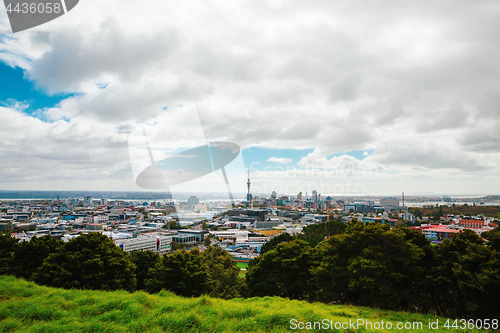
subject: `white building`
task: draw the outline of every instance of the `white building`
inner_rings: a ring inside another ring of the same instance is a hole
[[[239,241],[248,241],[248,235],[250,232],[245,230],[233,229],[227,229],[229,230],[219,231],[210,231],[210,235],[221,240],[231,240],[235,238]]]
[[[134,250],[143,251],[150,250],[156,252],[160,252],[160,253],[169,251],[171,248],[172,236],[160,235],[141,235],[136,238],[128,239],[119,239],[115,240],[115,244],[120,247],[123,251],[127,252],[136,251]]]
[[[101,214],[103,215],[94,215],[93,218],[93,223],[97,224],[100,223],[107,223],[109,220],[109,215],[105,214]]]

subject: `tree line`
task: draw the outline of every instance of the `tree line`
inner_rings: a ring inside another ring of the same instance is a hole
[[[433,207],[420,208],[416,207],[410,207],[409,212],[413,214],[419,218],[425,217],[429,217],[434,220],[439,220],[440,217],[450,214],[456,215],[473,216],[481,214],[485,216],[496,218],[500,218],[500,206],[494,206],[470,205],[466,204],[460,205],[452,204],[451,206],[445,205],[437,205]]]
[[[209,246],[203,253],[196,249],[189,251],[183,250],[161,256],[151,251],[124,252],[106,236],[96,233],[82,235],[65,243],[49,236],[38,238],[34,237],[28,242],[20,242],[8,235],[0,235],[0,274],[9,274],[49,286],[65,288],[114,290],[121,289],[130,291],[143,290],[152,293],[165,289],[182,296],[208,295],[228,299],[237,297],[278,296],[293,299],[357,305],[422,313],[434,313],[441,316],[459,318],[500,318],[500,233],[495,231],[485,233],[481,237],[467,229],[439,245],[432,245],[421,232],[403,227],[391,228],[387,225],[357,222],[346,224],[336,221],[307,226],[300,235],[293,236],[285,233],[275,237],[261,248],[261,256],[250,261],[245,279],[239,276],[239,269],[229,253],[219,247]]]
[[[455,235],[452,240],[444,240],[442,244],[432,245],[421,232],[404,227],[391,228],[387,225],[357,222],[347,224],[345,232],[333,236],[315,245],[302,236],[276,236],[273,248],[250,262],[246,276],[249,296],[272,295],[305,300],[358,305],[385,309],[436,314],[441,316],[457,318],[500,318],[500,232],[490,231],[479,236],[471,230],[465,230]]]
[[[75,238],[66,243],[50,236],[34,237],[28,242],[19,242],[9,235],[0,235],[0,275],[14,275],[43,285],[68,289],[124,290],[131,291],[142,290],[153,293],[165,289],[182,296],[199,296],[204,294],[225,299],[247,296],[245,280],[239,277],[239,268],[228,252],[218,247],[209,247],[202,253],[196,248],[188,252],[184,250],[161,256],[153,251],[141,251],[125,252],[114,244],[107,236],[97,233],[88,233]]]

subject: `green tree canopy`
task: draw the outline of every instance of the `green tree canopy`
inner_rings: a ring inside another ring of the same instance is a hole
[[[314,299],[314,287],[310,270],[315,264],[316,252],[308,243],[303,240],[292,240],[294,241],[281,243],[275,248],[258,257],[251,260],[249,264],[246,276],[250,296],[264,296],[266,295],[287,297],[293,299]]]
[[[43,264],[34,275],[34,280],[39,283],[50,286],[66,288],[115,290],[119,289],[134,290],[136,286],[135,266],[132,262],[128,253],[124,252],[114,244],[114,242],[106,236],[98,233],[89,233],[73,239],[66,243],[55,253],[49,255],[46,259]]]
[[[190,251],[177,251],[172,254],[163,256],[158,264],[151,270],[152,278],[146,281],[146,286],[149,291],[154,292],[158,292],[163,289],[169,290],[181,296],[199,296],[210,292],[212,283],[208,270],[208,266],[205,264],[200,252],[197,248]]]
[[[353,222],[349,224],[345,234],[330,237],[322,246],[320,255],[322,259],[320,266],[313,270],[319,292],[320,299],[328,302],[332,301],[385,308],[406,309],[412,307],[413,298],[410,290],[418,275],[417,264],[425,252],[414,243],[406,241],[407,234],[399,228],[392,229],[387,225],[372,223]]]
[[[240,270],[236,262],[227,251],[217,246],[209,246],[202,254],[203,259],[207,266],[212,282],[211,291],[210,296],[228,299],[241,296],[240,292],[242,287],[242,282],[238,276]]]
[[[137,290],[146,290],[146,281],[151,278],[151,271],[160,261],[160,256],[156,253],[152,251],[148,250],[149,251],[134,251],[130,253],[132,262],[134,263],[136,268],[135,273],[137,281]]]
[[[335,220],[333,221],[315,224],[312,224],[302,229],[302,233],[298,237],[307,241],[313,246],[315,246],[327,238],[331,236],[341,234],[345,232],[346,228],[346,224]]]
[[[21,277],[27,279],[31,279],[33,275],[39,267],[41,267],[44,261],[50,254],[55,253],[64,245],[63,241],[47,235],[42,237],[32,237],[29,242],[24,241],[19,244],[15,254],[15,264],[14,275],[17,277]]]
[[[14,257],[17,250],[19,246],[19,243],[17,239],[13,237],[9,234],[0,234],[0,275],[8,275],[13,273],[14,265],[15,262]]]
[[[211,240],[212,238],[210,234],[206,237],[205,237],[203,242],[204,246],[208,247],[209,246],[211,245]]]
[[[491,318],[500,318],[500,310],[498,303],[500,296],[500,253],[490,246],[485,246],[482,238],[470,230],[463,230],[462,232],[454,236],[452,240],[444,240],[441,246],[435,247],[437,262],[433,271],[437,301],[437,312],[442,315],[454,317]]]
[[[277,247],[280,243],[287,242],[291,241],[295,239],[295,237],[285,232],[274,237],[269,241],[264,244],[261,248],[260,253],[263,254]]]

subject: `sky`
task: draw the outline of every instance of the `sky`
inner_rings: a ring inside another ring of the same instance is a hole
[[[13,34],[3,4],[0,9],[0,190],[115,190],[140,191],[129,144],[131,135],[152,120],[183,108],[196,107],[205,142],[232,142],[242,149],[230,181],[233,192],[246,192],[246,167],[250,173],[252,192],[294,194],[300,191],[336,195],[396,195],[403,191],[409,195],[477,195],[500,194],[500,3],[496,0],[473,1],[387,1],[262,1],[177,1],[81,0],[75,8],[51,22]],[[210,179],[185,188],[210,192],[223,187],[212,185]],[[178,136],[182,147],[191,148],[189,140]],[[208,177],[220,183],[222,175]]]

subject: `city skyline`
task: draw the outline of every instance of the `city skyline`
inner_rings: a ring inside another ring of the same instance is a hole
[[[207,141],[232,142],[241,148],[242,164],[250,171],[252,193],[310,193],[342,195],[394,195],[403,191],[411,195],[483,196],[499,194],[500,178],[500,117],[498,45],[500,4],[490,1],[475,3],[456,1],[406,3],[395,1],[345,3],[316,1],[308,3],[265,1],[222,4],[214,1],[189,3],[154,1],[144,5],[133,2],[112,0],[107,2],[82,1],[70,13],[40,26],[13,35],[4,8],[0,6],[0,141],[0,190],[96,190],[141,191],[135,182],[128,150],[129,135],[147,121],[183,106],[195,106]],[[226,188],[220,170],[184,187],[188,191],[224,192]],[[232,193],[246,193],[246,174],[229,177]],[[184,148],[193,148],[186,139]]]

